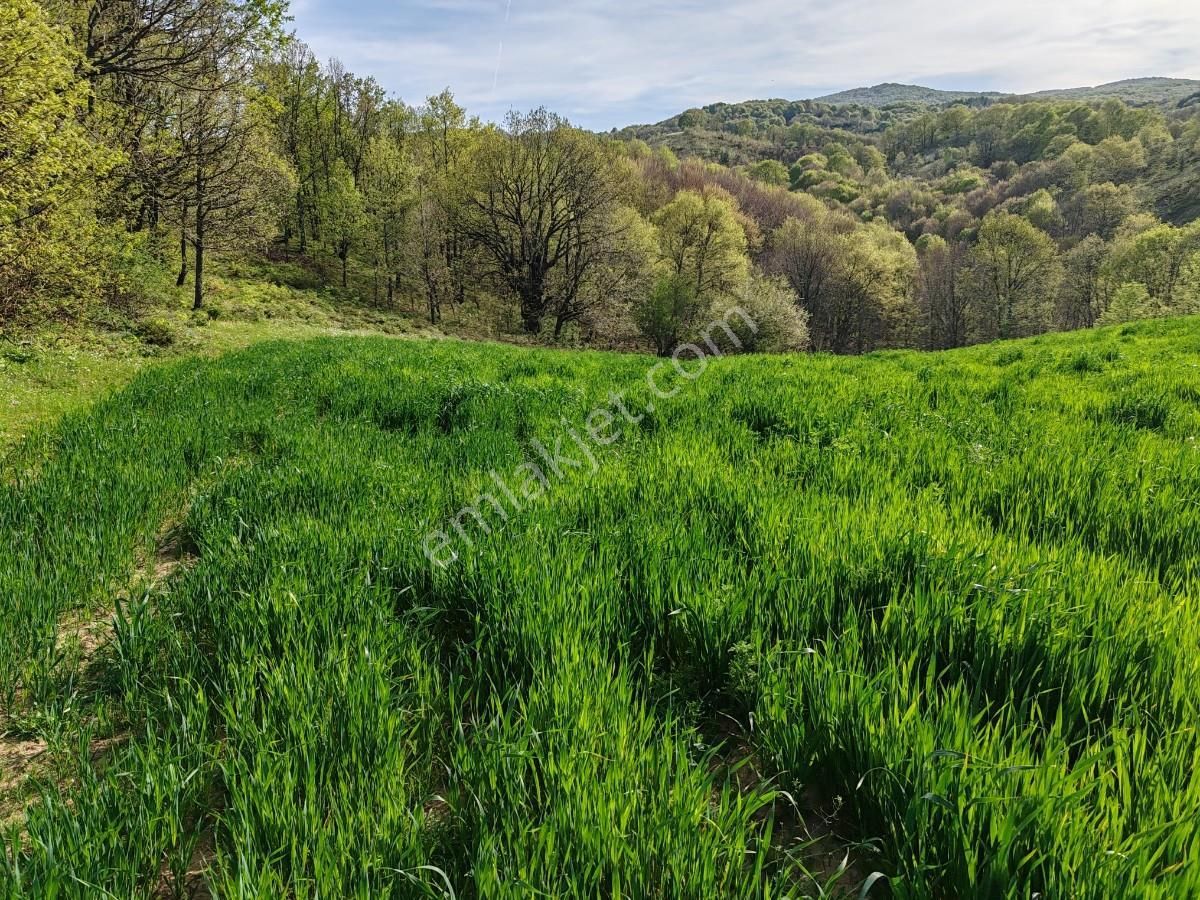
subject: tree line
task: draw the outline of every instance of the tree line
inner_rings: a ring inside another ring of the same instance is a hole
[[[531,339],[672,352],[721,311],[740,306],[757,326],[741,335],[749,350],[857,353],[892,347],[940,348],[1149,316],[1200,311],[1200,225],[1162,223],[1144,186],[1149,171],[1191,172],[1200,135],[1195,120],[1117,103],[954,107],[902,121],[876,116],[861,134],[813,123],[814,106],[789,132],[779,156],[735,166],[685,157],[627,135],[594,135],[541,108],[492,124],[470,117],[447,91],[410,106],[335,61],[323,65],[299,39],[285,34],[286,7],[270,0],[11,0],[0,16],[0,152],[0,323],[82,314],[89,304],[135,303],[147,270],[168,265],[198,311],[206,304],[206,270],[212,254],[269,253],[317,267],[344,297],[415,311],[437,326],[488,316],[500,331]]]

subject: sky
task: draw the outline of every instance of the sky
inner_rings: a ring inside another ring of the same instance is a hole
[[[750,0],[720,3],[707,0],[326,0],[293,0],[294,29],[323,61],[336,57],[355,74],[372,75],[393,95],[414,104],[448,86],[469,112],[496,122],[509,110],[545,106],[594,131],[659,121],[695,105],[769,98],[801,99],[891,80],[948,89],[1018,92],[1093,85],[1133,76],[1200,77],[1200,3],[1195,0],[1008,0],[1001,4],[940,0]]]

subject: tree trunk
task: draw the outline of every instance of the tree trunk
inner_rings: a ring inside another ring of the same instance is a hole
[[[439,296],[435,288],[431,287],[427,292],[428,297],[430,321],[432,325],[438,325],[441,317],[440,301]]]
[[[206,200],[205,185],[202,166],[197,165],[195,177],[195,197],[196,201],[194,239],[195,262],[194,283],[194,295],[193,310],[200,310],[203,305],[203,274],[205,242],[206,236],[205,205]]]
[[[522,323],[525,332],[530,335],[536,335],[540,333],[542,325],[542,319],[546,311],[545,294],[545,274],[534,266],[529,266],[520,285]]]
[[[185,203],[181,218],[180,253],[181,266],[176,283],[176,287],[182,287],[186,284],[188,271],[188,244],[185,225],[187,214],[187,207]]]
[[[193,301],[193,310],[202,310],[204,297],[203,286],[204,248],[203,238],[198,228],[195,244],[194,302]]]
[[[541,318],[539,313],[530,309],[523,304],[522,307],[522,323],[524,331],[530,335],[536,335],[540,333],[541,329]]]

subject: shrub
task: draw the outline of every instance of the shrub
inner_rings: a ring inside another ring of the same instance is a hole
[[[1137,282],[1130,282],[1124,284],[1117,290],[1109,307],[1098,320],[1100,325],[1117,325],[1161,315],[1163,311],[1150,295],[1145,285]]]
[[[137,333],[140,339],[148,345],[159,347],[168,347],[175,343],[176,335],[174,327],[166,319],[156,317],[139,323]]]
[[[656,282],[647,300],[634,309],[634,320],[641,334],[653,344],[659,355],[668,356],[694,328],[699,311],[702,307],[694,289],[687,279],[674,275],[661,278]]]
[[[765,276],[756,272],[751,274],[735,294],[734,305],[741,308],[749,318],[749,322],[737,316],[730,317],[718,307],[718,318],[725,318],[742,343],[743,352],[772,353],[800,352],[809,349],[808,313],[800,307],[798,297],[783,278]]]

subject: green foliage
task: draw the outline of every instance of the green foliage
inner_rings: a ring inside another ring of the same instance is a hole
[[[175,330],[169,322],[162,318],[152,318],[139,323],[137,330],[139,336],[144,342],[153,346],[164,347],[172,345],[176,339]]]
[[[702,193],[684,190],[654,215],[653,220],[658,230],[662,260],[673,275],[687,283],[694,298],[708,301],[727,293],[747,275],[748,267],[746,234],[737,218],[736,204],[728,194],[718,190],[708,190]]]
[[[1022,217],[1006,213],[993,213],[984,220],[974,252],[981,294],[985,305],[979,310],[985,328],[991,335],[1002,339],[1037,333],[1044,329],[1061,275],[1055,245],[1049,236]]]
[[[1135,428],[1156,431],[1160,431],[1166,427],[1171,415],[1171,403],[1160,394],[1146,392],[1142,393],[1127,393],[1113,400],[1105,407],[1104,418],[1117,424],[1130,426]]]
[[[87,101],[87,85],[75,76],[81,60],[71,50],[62,31],[51,23],[41,6],[31,0],[12,0],[0,8],[0,105],[0,321],[27,314],[30,302],[54,293],[56,303],[84,296],[100,287],[94,273],[98,236],[92,212],[96,180],[114,164],[116,157],[93,144],[81,122]]]
[[[1191,312],[1197,301],[1195,275],[1200,264],[1200,223],[1193,224],[1181,229],[1170,225],[1158,225],[1135,232],[1118,236],[1106,269],[1110,278],[1117,284],[1137,283],[1143,286],[1151,299],[1165,311]]]
[[[839,211],[831,210],[810,198],[802,216],[787,219],[771,237],[767,269],[786,278],[808,316],[814,348],[842,353],[862,351],[873,347],[903,344],[908,338],[912,317],[911,292],[916,270],[916,252],[904,237],[882,223],[861,223]]]
[[[1117,288],[1108,307],[1099,318],[1099,323],[1103,325],[1116,325],[1161,315],[1162,308],[1150,294],[1145,285],[1138,282],[1127,282]]]
[[[318,215],[322,234],[333,249],[342,264],[342,285],[347,287],[348,267],[351,253],[365,237],[367,222],[363,199],[347,166],[340,159],[335,161],[326,190],[321,193],[318,208]]]
[[[694,282],[686,276],[674,272],[657,279],[647,296],[634,306],[634,320],[642,336],[649,341],[660,356],[670,355],[699,324],[698,317],[707,308],[701,298],[697,295]]]
[[[604,136],[585,133],[545,109],[511,117],[501,129],[470,118],[448,89],[411,108],[334,61],[323,67],[299,40],[281,40],[285,9],[277,0],[54,3],[54,23],[29,0],[19,0],[0,20],[0,46],[15,62],[0,73],[0,176],[0,319],[23,324],[80,315],[122,327],[182,299],[160,276],[167,264],[193,286],[193,308],[204,306],[211,253],[223,261],[263,250],[274,240],[321,283],[340,281],[342,298],[363,297],[379,308],[422,308],[433,325],[448,319],[463,331],[574,345],[629,347],[640,327],[633,314],[663,270],[690,279],[697,302],[727,300],[764,276],[783,276],[799,299],[815,347],[849,354],[905,346],[942,347],[1095,324],[1123,284],[1143,284],[1161,315],[1200,311],[1200,254],[1195,230],[1178,226],[1200,215],[1200,181],[1194,165],[1200,122],[1189,105],[1161,105],[1188,85],[1170,80],[1138,80],[1065,95],[1017,98],[886,85],[816,101],[754,101],[693,109],[665,122]],[[934,235],[945,242],[918,263],[914,246]],[[1132,296],[1123,296],[1113,315],[1129,315]],[[789,308],[768,289],[770,309]]]
[[[748,175],[754,180],[766,184],[785,188],[791,182],[788,168],[776,160],[765,160],[749,168]]]
[[[1200,813],[1196,609],[1200,531],[1196,450],[1200,325],[1179,320],[933,356],[894,352],[866,358],[718,358],[669,400],[651,392],[645,357],[362,338],[269,344],[221,358],[154,367],[117,395],[39,435],[7,458],[0,488],[0,695],[8,729],[54,743],[64,774],[28,807],[0,853],[0,891],[8,896],[159,896],[171,887],[219,896],[679,896],[756,898],[813,895],[847,853],[847,871],[833,886],[854,896],[868,879],[898,897],[1186,897],[1200,890],[1194,824]],[[594,414],[623,397],[622,438],[589,465],[568,437],[562,449],[583,467],[516,511],[489,473],[509,474]],[[422,549],[429,530],[477,503],[489,530],[468,516],[457,564],[432,568]],[[63,623],[111,622],[109,639],[81,653]],[[814,847],[793,829],[829,818],[832,832]]]
[[[784,278],[764,276],[753,272],[735,292],[732,299],[737,309],[745,313],[745,317],[729,314],[728,310],[715,306],[711,312],[714,321],[721,320],[728,322],[738,336],[742,351],[758,353],[778,353],[799,352],[809,349],[811,342],[808,326],[809,314],[801,305],[798,297]]]

